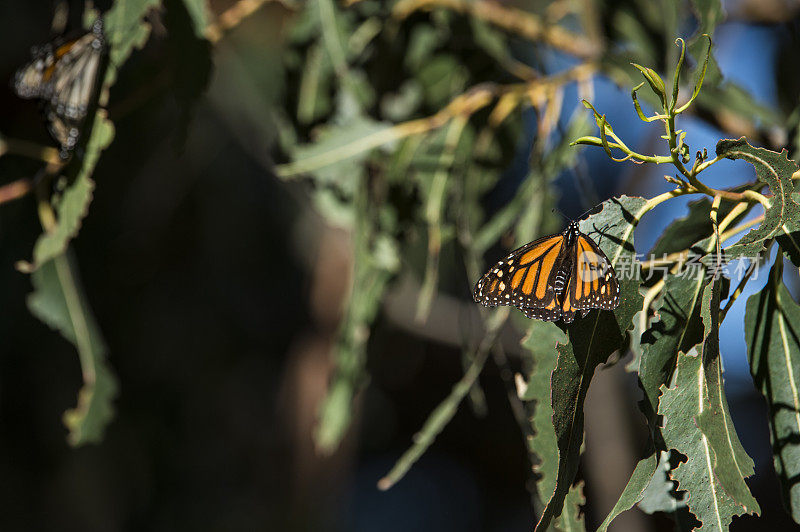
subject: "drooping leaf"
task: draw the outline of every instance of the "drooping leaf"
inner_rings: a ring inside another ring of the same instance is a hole
[[[81,287],[76,268],[68,253],[63,253],[43,264],[31,276],[35,291],[28,298],[28,307],[35,316],[60,333],[77,348],[84,382],[78,396],[78,406],[64,413],[64,422],[69,430],[68,441],[73,446],[100,442],[106,427],[113,417],[113,400],[117,392],[116,380],[107,362],[104,342]]]
[[[34,269],[64,253],[70,240],[76,236],[80,229],[83,219],[87,214],[95,184],[91,177],[101,153],[112,142],[114,135],[113,124],[105,118],[106,114],[104,110],[100,110],[96,115],[91,137],[85,149],[85,154],[80,171],[73,182],[55,202],[55,209],[57,216],[57,224],[53,230],[44,232],[39,238],[34,247],[33,258],[34,264],[30,267]]]
[[[685,493],[679,496],[675,491],[675,483],[670,477],[670,472],[672,468],[670,458],[670,452],[666,451],[661,451],[658,456],[658,463],[655,471],[649,483],[642,494],[641,500],[638,504],[639,508],[646,513],[651,514],[658,512],[663,512],[671,514],[675,514],[681,509],[686,507],[685,497]]]
[[[428,255],[424,277],[419,296],[416,316],[418,320],[423,321],[427,319],[438,282],[439,268],[439,257],[441,250],[443,238],[444,211],[449,195],[449,183],[458,176],[453,175],[457,149],[468,123],[465,118],[457,117],[450,122],[443,130],[443,143],[433,172],[424,172],[420,180],[422,185],[424,208],[424,218],[428,228]]]
[[[770,274],[770,279],[760,293],[751,296],[747,301],[745,317],[745,332],[751,371],[755,384],[768,404],[774,467],[781,483],[783,503],[796,522],[800,524],[800,484],[796,481],[800,474],[800,312],[800,306],[796,303],[783,283],[780,264],[776,263]]]
[[[333,353],[335,367],[327,394],[320,407],[318,421],[314,436],[318,452],[329,454],[336,450],[351,423],[354,397],[366,382],[366,347],[371,327],[378,310],[388,282],[399,266],[399,257],[395,241],[386,235],[375,235],[379,226],[375,220],[373,211],[368,204],[368,189],[362,180],[357,195],[355,207],[355,224],[353,228],[354,249],[352,287],[345,315],[340,325]]]
[[[690,510],[702,524],[700,530],[726,530],[733,516],[760,512],[760,507],[750,493],[744,479],[753,474],[753,462],[745,453],[733,426],[724,392],[719,349],[719,305],[721,282],[712,280],[703,290],[701,314],[705,328],[702,342],[687,353],[679,352],[674,386],[663,388],[658,412],[663,416],[662,435],[667,448],[676,450],[688,458],[672,472],[672,479],[678,481],[678,489],[688,492],[687,504]]]
[[[186,9],[192,21],[195,34],[197,38],[204,38],[206,29],[208,27],[209,23],[207,0],[183,0]]]
[[[553,410],[550,402],[551,392],[550,385],[553,371],[556,366],[556,347],[558,343],[566,343],[567,336],[555,324],[528,319],[529,323],[527,333],[521,345],[525,348],[524,352],[530,368],[524,391],[520,396],[521,401],[532,402],[533,414],[530,418],[531,434],[528,440],[528,449],[534,472],[537,476],[536,483],[537,492],[540,498],[554,492],[557,470],[557,439],[552,423]]]
[[[800,207],[792,197],[794,189],[791,175],[799,169],[797,163],[788,159],[786,149],[779,153],[762,148],[752,147],[743,137],[737,140],[721,140],[717,145],[716,152],[719,157],[745,160],[754,166],[758,180],[767,185],[774,195],[771,200],[771,207],[766,210],[763,222],[756,228],[751,230],[735,244],[726,249],[726,257],[730,260],[742,257],[756,257],[772,239],[778,239],[782,247],[795,262],[800,265]]]
[[[656,310],[657,318],[653,320],[649,329],[643,333],[641,341],[642,355],[639,367],[639,383],[645,394],[640,405],[656,438],[658,434],[656,428],[659,399],[662,386],[668,384],[674,370],[678,351],[686,352],[702,340],[704,331],[700,315],[703,288],[706,284],[704,268],[693,272],[684,271],[674,275],[668,274],[665,280],[662,297]]]
[[[657,460],[655,452],[653,452],[638,462],[617,502],[598,529],[598,532],[605,532],[616,517],[625,511],[630,509],[644,497],[645,491],[649,486],[657,470]]]
[[[613,311],[592,311],[584,318],[579,318],[568,327],[569,344],[558,346],[558,361],[551,380],[552,391],[553,423],[557,437],[559,453],[556,483],[553,493],[543,495],[549,498],[536,529],[537,532],[545,531],[552,520],[561,513],[565,497],[576,475],[583,436],[583,403],[595,368],[623,346],[633,317],[641,307],[642,298],[638,290],[640,283],[633,242],[634,229],[645,210],[645,199],[623,196],[603,202],[602,210],[580,223],[583,233],[597,231],[603,236],[595,238],[617,271],[621,290],[619,307]]]
[[[564,501],[564,508],[561,515],[554,520],[554,528],[559,531],[564,532],[583,532],[586,530],[583,513],[581,508],[585,503],[585,498],[583,493],[584,481],[580,481],[571,487]]]

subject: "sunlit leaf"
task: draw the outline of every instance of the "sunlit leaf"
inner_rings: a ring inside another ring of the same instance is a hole
[[[766,210],[764,220],[758,227],[748,232],[735,244],[726,249],[726,257],[731,260],[742,257],[756,257],[772,239],[778,239],[782,247],[795,262],[800,263],[800,207],[791,196],[794,191],[792,176],[798,169],[797,163],[788,159],[786,149],[779,153],[751,146],[743,137],[737,140],[721,140],[717,145],[716,152],[719,157],[745,160],[754,166],[757,178],[769,187],[773,194],[770,208]]]
[[[750,493],[744,479],[753,474],[753,462],[745,453],[733,426],[724,392],[719,347],[719,305],[721,282],[713,281],[703,289],[701,313],[704,325],[703,341],[688,352],[678,354],[676,374],[673,387],[663,387],[659,410],[663,418],[662,434],[667,448],[676,450],[688,458],[672,472],[672,478],[678,482],[678,489],[688,492],[687,504],[690,510],[702,524],[701,530],[725,530],[734,516],[760,512],[760,507]]]

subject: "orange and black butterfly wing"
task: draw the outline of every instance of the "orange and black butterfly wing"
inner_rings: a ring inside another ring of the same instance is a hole
[[[473,295],[474,300],[486,306],[511,305],[518,307],[529,317],[549,321],[558,320],[561,314],[557,304],[553,282],[559,265],[563,256],[564,235],[558,234],[541,238],[519,248],[500,261],[481,278],[476,285]]]
[[[620,298],[620,289],[616,274],[608,258],[592,239],[581,232],[574,244],[574,250],[570,250],[574,266],[567,291],[564,299],[569,301],[570,306],[585,313],[592,309],[614,310],[618,305]]]

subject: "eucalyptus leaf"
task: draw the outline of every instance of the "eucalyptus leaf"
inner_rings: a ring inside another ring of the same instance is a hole
[[[207,0],[182,0],[191,18],[196,37],[200,38],[204,38],[206,29],[209,24],[209,18]]]
[[[529,323],[526,335],[521,344],[530,369],[526,382],[524,393],[520,394],[520,399],[526,402],[532,403],[533,415],[529,417],[532,435],[528,440],[528,451],[530,455],[534,473],[537,475],[536,486],[539,498],[554,493],[558,464],[556,459],[558,452],[557,439],[552,423],[553,410],[550,402],[551,392],[550,384],[557,358],[556,345],[566,343],[567,336],[555,324],[528,319]]]
[[[64,253],[41,265],[31,276],[34,291],[28,298],[28,306],[32,314],[60,333],[77,348],[84,382],[78,394],[78,406],[64,413],[64,422],[69,430],[68,441],[73,447],[89,443],[97,443],[101,441],[106,427],[113,417],[113,400],[117,393],[116,379],[107,362],[105,344],[82,289],[74,262],[70,260],[68,253]]]
[[[783,283],[781,264],[777,263],[771,271],[769,280],[760,293],[750,296],[747,301],[744,326],[751,372],[755,384],[767,403],[769,410],[770,435],[772,443],[774,468],[781,482],[783,503],[796,522],[800,524],[800,484],[796,481],[800,475],[800,375],[800,308]]]
[[[725,157],[732,160],[739,159],[745,160],[754,166],[758,180],[767,185],[774,195],[771,201],[771,207],[766,210],[763,222],[756,228],[748,232],[735,244],[726,249],[726,257],[731,260],[743,257],[754,257],[760,254],[772,239],[778,239],[782,247],[795,262],[800,263],[800,207],[791,196],[794,191],[792,176],[798,169],[797,163],[788,159],[786,149],[779,153],[762,148],[753,147],[743,137],[737,140],[721,140],[717,145],[716,152],[718,157]]]
[[[678,482],[678,489],[688,492],[687,504],[690,510],[702,524],[700,530],[726,530],[732,518],[745,513],[760,513],[760,507],[749,491],[744,479],[753,474],[753,462],[745,453],[732,424],[724,392],[719,349],[719,305],[721,282],[711,281],[703,290],[701,314],[704,325],[704,336],[702,342],[687,352],[678,353],[676,374],[673,387],[663,386],[659,412],[663,417],[662,435],[667,448],[676,450],[688,459],[671,472],[672,479]]]

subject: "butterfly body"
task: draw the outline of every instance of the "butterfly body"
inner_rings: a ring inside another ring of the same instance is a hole
[[[511,305],[520,309],[527,317],[547,321],[556,321],[561,319],[566,323],[571,323],[579,310],[583,316],[593,308],[612,310],[619,304],[619,284],[610,261],[591,238],[581,232],[577,222],[571,222],[562,233],[540,238],[514,251],[488,271],[478,282],[473,293],[474,300],[486,306]]]
[[[45,116],[50,134],[60,145],[62,158],[68,158],[77,145],[85,118],[97,92],[97,84],[107,49],[103,29],[102,19],[98,19],[91,31],[71,40],[59,39],[32,49],[33,60],[18,70],[15,76],[13,86],[17,95],[26,99],[38,99],[42,101]]]

